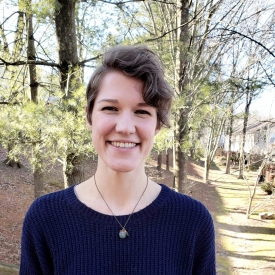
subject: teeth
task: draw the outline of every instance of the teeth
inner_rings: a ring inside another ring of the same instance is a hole
[[[136,146],[136,143],[132,143],[128,142],[130,143],[116,142],[111,142],[112,145],[116,147],[123,148],[132,148]]]

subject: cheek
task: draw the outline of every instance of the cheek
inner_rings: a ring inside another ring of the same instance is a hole
[[[153,144],[154,143],[154,139],[156,132],[156,128],[155,124],[151,124],[146,127],[143,125],[144,126],[139,129],[141,129],[140,131],[140,135],[142,139],[146,139],[150,144]]]
[[[92,136],[93,140],[97,139],[101,139],[101,138],[105,139],[107,135],[111,132],[114,127],[114,125],[113,121],[107,118],[97,117],[92,117],[93,121],[92,126],[91,124]]]

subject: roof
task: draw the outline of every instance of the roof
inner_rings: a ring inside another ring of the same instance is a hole
[[[263,129],[269,125],[271,128],[275,127],[275,121],[263,121],[265,122],[260,121],[257,122],[251,123],[247,125],[246,131],[247,135],[249,133],[254,133],[259,130]],[[243,124],[239,124],[233,131],[233,135],[238,135],[242,133],[243,129]]]

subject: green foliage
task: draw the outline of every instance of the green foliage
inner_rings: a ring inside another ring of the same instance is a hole
[[[210,85],[204,84],[206,85],[202,85],[200,89],[201,93],[200,92],[200,97],[203,99],[210,95],[213,90],[213,87]]]
[[[275,189],[275,185],[274,187],[273,183],[267,182],[262,184],[261,185],[261,189],[267,193],[268,195],[269,193],[269,195],[273,193]]]
[[[192,146],[195,146],[191,149],[194,149],[194,159],[198,161],[203,157],[204,157],[204,148],[202,148],[202,145],[200,140],[198,139],[196,139],[193,144],[195,144]]]
[[[10,152],[10,156],[17,160],[22,153],[28,157],[33,167],[37,167],[40,162],[37,158],[38,154],[43,159],[54,162],[58,159],[64,159],[67,154],[72,154],[86,156],[94,153],[89,132],[86,128],[84,107],[85,105],[85,90],[83,86],[74,93],[72,98],[66,103],[61,98],[54,103],[48,104],[44,102],[37,104],[30,102],[24,102],[21,106],[15,105],[8,106],[2,109],[0,113],[0,143],[7,149],[10,143],[14,144],[13,150]],[[72,112],[72,105],[74,108]]]
[[[187,140],[183,140],[181,143],[181,148],[182,152],[188,153],[191,147],[192,147],[192,143],[190,139],[185,139]]]
[[[73,154],[76,155],[86,156],[94,152],[90,137],[89,132],[86,126],[85,119],[85,113],[84,109],[85,103],[85,90],[83,85],[77,90],[75,92],[72,98],[68,101],[60,101],[56,106],[55,104],[51,106],[51,116],[54,120],[50,122],[49,121],[50,127],[47,127],[47,132],[51,139],[46,140],[48,141],[47,148],[53,146],[55,147],[56,157]]]
[[[159,153],[163,151],[169,149],[167,148],[172,148],[173,144],[173,132],[171,129],[163,128],[162,128],[156,136],[155,139],[154,143],[153,150]]]
[[[218,126],[222,111],[230,100],[230,92],[227,98],[222,96],[227,91],[235,91],[242,93],[246,90],[260,90],[264,85],[254,77],[247,78],[247,73],[238,69],[246,62],[237,60],[239,48],[243,53],[239,56],[247,56],[247,44],[240,44],[235,48],[238,38],[231,39],[226,43],[224,30],[220,33],[219,23],[225,26],[235,21],[244,22],[228,12],[223,14],[223,7],[202,4],[188,6],[189,19],[187,39],[181,40],[178,34],[180,19],[175,5],[159,1],[134,1],[126,4],[110,5],[101,1],[80,1],[72,0],[76,5],[76,33],[78,41],[78,56],[80,61],[90,59],[84,65],[92,67],[98,62],[91,57],[96,56],[111,45],[144,43],[157,52],[163,61],[167,80],[178,93],[173,109],[175,115],[179,113],[183,116],[182,125],[177,125],[184,134],[179,141],[184,152],[194,151],[197,157],[203,155],[200,140],[208,128]],[[85,155],[93,151],[88,131],[85,124],[84,103],[84,87],[72,91],[72,97],[66,101],[58,86],[57,68],[43,67],[37,66],[39,89],[39,105],[29,103],[28,66],[6,66],[2,75],[0,91],[1,100],[11,105],[0,105],[0,142],[7,148],[11,143],[15,145],[11,153],[14,158],[24,151],[32,152],[31,161],[34,165],[36,156],[48,157],[53,160],[65,158],[65,155]],[[33,12],[37,61],[57,62],[58,58],[56,39],[52,39],[55,27],[52,19],[61,6],[59,0],[32,0],[32,6],[28,0],[10,0],[12,4],[18,6],[19,11]],[[6,60],[11,61],[26,60],[26,26],[22,18],[20,24],[4,29],[0,35],[4,42],[0,47],[0,55]],[[162,129],[156,137],[154,150],[159,152],[172,146],[172,130]],[[179,81],[177,62],[180,57],[184,57],[184,63],[180,66],[185,69],[183,86]],[[230,56],[232,50],[236,50],[234,65],[236,70],[230,78]],[[17,35],[10,35],[14,29]],[[84,74],[85,69],[77,68]],[[3,47],[6,39],[8,47]],[[257,70],[254,66],[250,73]],[[237,12],[237,7],[231,11]],[[224,75],[222,68],[227,71]],[[209,21],[205,21],[210,14]]]
[[[29,13],[30,12],[36,15],[37,18],[41,19],[45,19],[48,17],[52,18],[55,12],[55,10],[58,10],[61,6],[61,4],[56,0],[45,0],[41,1],[37,0],[32,0],[32,4],[30,7],[30,0],[20,0],[18,4],[18,5],[20,9],[21,10]]]

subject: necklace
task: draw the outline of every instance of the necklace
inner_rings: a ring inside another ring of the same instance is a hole
[[[95,175],[94,176],[95,185],[96,187],[98,192],[108,208],[119,225],[120,225],[121,229],[119,232],[119,237],[123,239],[127,237],[125,236],[130,236],[125,228],[128,222],[135,210],[140,201],[146,190],[148,185],[148,175],[147,177],[147,181],[146,186],[135,206],[128,218],[126,222],[123,227],[122,225],[114,214],[113,212],[105,200],[103,196],[99,190],[99,189],[96,182]]]

